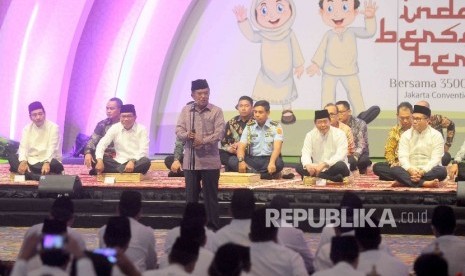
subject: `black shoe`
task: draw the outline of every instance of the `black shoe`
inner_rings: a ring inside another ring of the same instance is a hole
[[[289,174],[283,174],[282,177],[284,179],[292,179],[296,176],[292,173],[287,173]]]
[[[261,173],[260,175],[260,179],[268,180],[272,180],[273,178],[273,176],[271,174],[267,173]]]
[[[341,174],[337,174],[339,175],[334,176],[329,179],[330,180],[333,182],[343,182],[343,176]]]
[[[374,120],[379,115],[380,111],[380,110],[379,106],[373,106],[362,112],[358,114],[357,118],[358,118],[366,122],[366,124],[368,124]]]
[[[179,171],[175,173],[176,172],[170,171],[169,170],[168,177],[184,177],[184,171]]]
[[[93,169],[89,170],[89,175],[93,175],[93,176],[97,175],[97,170],[96,172],[95,168],[91,168]]]

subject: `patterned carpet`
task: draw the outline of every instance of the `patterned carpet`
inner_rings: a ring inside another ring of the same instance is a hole
[[[260,180],[256,182],[247,184],[233,183],[220,183],[219,189],[233,189],[243,187],[254,189],[277,189],[300,190],[304,189],[315,190],[347,190],[364,191],[368,190],[373,191],[395,191],[400,192],[411,191],[416,193],[421,192],[431,192],[433,191],[438,193],[453,192],[457,190],[457,183],[452,181],[445,181],[441,183],[440,187],[432,189],[424,188],[392,187],[390,181],[379,181],[369,168],[367,175],[350,175],[348,184],[336,183],[324,186],[304,185],[299,175],[291,168],[285,168],[288,172],[292,172],[297,176],[293,179],[289,180],[284,179],[270,180]],[[78,175],[81,179],[83,187],[102,187],[110,185],[113,187],[134,187],[140,189],[181,188],[185,187],[184,178],[173,178],[167,177],[167,171],[160,170],[148,172],[140,183],[124,183],[106,184],[97,181],[96,177],[88,175],[88,169],[83,165],[65,165],[65,173],[69,175]],[[0,164],[0,185],[15,185],[36,186],[39,184],[35,181],[27,181],[20,183],[14,183],[10,177],[9,166],[6,164]]]
[[[412,265],[412,264],[416,257],[426,245],[430,243],[433,239],[432,235],[427,236],[413,235],[385,235],[383,238],[383,242],[390,248],[393,253],[408,265]],[[0,260],[5,261],[14,261],[16,258],[25,232],[28,228],[8,227],[0,227],[0,235],[1,239],[0,244]],[[78,228],[77,230],[82,234],[86,241],[88,249],[94,249],[98,247],[97,229],[93,228],[86,229]],[[154,234],[156,239],[156,246],[157,254],[159,258],[164,255],[163,249],[167,230],[154,230]],[[320,235],[312,233],[305,233],[305,237],[310,245],[312,253],[315,253],[315,250],[318,244]]]

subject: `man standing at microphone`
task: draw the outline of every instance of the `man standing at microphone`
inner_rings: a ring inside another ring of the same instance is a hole
[[[184,142],[184,154],[183,167],[185,176],[186,188],[186,202],[198,202],[201,188],[203,191],[203,197],[208,219],[208,226],[217,230],[219,225],[218,184],[221,166],[218,147],[218,142],[223,138],[225,126],[223,113],[221,109],[209,102],[210,89],[205,79],[192,80],[191,95],[194,100],[194,104],[185,106],[182,110],[176,126],[176,134],[179,139]]]

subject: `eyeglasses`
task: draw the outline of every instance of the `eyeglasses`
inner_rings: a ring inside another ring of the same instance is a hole
[[[346,109],[348,110],[338,110],[338,113],[345,113],[349,111],[351,109]]]
[[[419,122],[423,120],[426,120],[426,118],[422,117],[414,117],[411,119],[415,122]]]
[[[329,113],[330,117],[335,117],[339,114],[336,113]]]

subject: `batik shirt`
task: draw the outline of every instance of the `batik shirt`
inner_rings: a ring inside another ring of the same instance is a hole
[[[451,147],[455,134],[455,124],[451,120],[444,116],[437,114],[430,116],[430,126],[435,129],[439,131],[443,136],[444,137],[443,129],[446,128],[447,130],[446,139],[446,143],[444,144],[450,147]]]
[[[91,153],[89,154],[95,153],[96,148],[98,143],[102,137],[106,134],[108,130],[114,123],[112,123],[111,119],[107,118],[99,122],[98,123],[95,128],[93,133],[90,138],[85,148],[84,154],[86,154]],[[105,151],[105,155],[108,156],[114,157],[116,153],[115,152],[114,145],[112,142],[107,148]]]
[[[404,131],[398,124],[390,129],[387,140],[385,146],[385,157],[387,162],[391,165],[398,162],[398,151],[399,141],[401,136]]]
[[[363,120],[351,116],[348,122],[348,126],[351,128],[354,138],[355,146],[355,150],[354,155],[358,158],[363,154],[369,155],[369,150],[367,125],[366,124]]]
[[[221,142],[221,149],[227,151],[230,145],[240,141],[242,133],[245,128],[247,124],[253,120],[251,117],[248,121],[243,121],[240,116],[241,115],[238,115],[233,118],[226,123],[225,130],[225,135]]]

